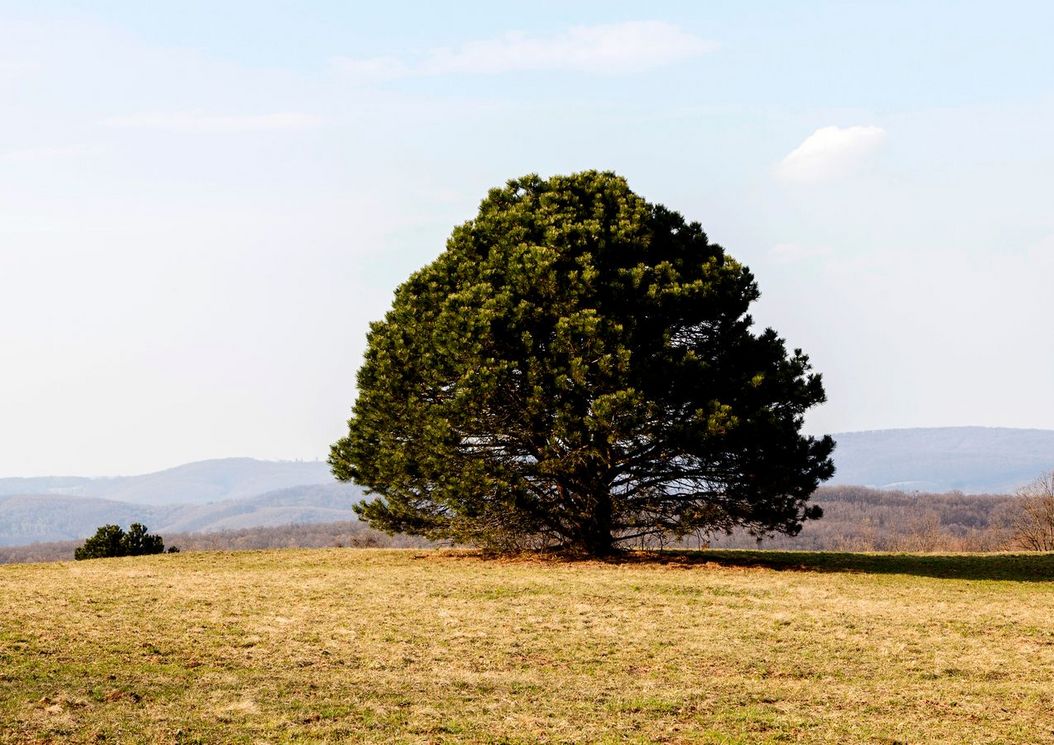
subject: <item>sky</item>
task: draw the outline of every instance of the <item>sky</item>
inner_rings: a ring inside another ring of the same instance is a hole
[[[960,425],[1054,428],[1054,48],[1054,5],[1046,2],[619,2],[446,3],[268,2],[0,2],[0,476],[131,474],[207,458],[323,459],[346,427],[368,323],[383,316],[397,284],[440,253],[453,226],[471,218],[488,189],[527,173],[550,175],[592,168],[616,170],[645,198],[679,211],[755,272],[762,294],[752,316],[809,354],[830,398],[806,418],[808,433]]]

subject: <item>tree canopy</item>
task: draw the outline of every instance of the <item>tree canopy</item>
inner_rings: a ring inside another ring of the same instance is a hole
[[[386,318],[371,325],[348,434],[332,447],[330,460],[335,476],[362,484],[376,497],[356,509],[374,527],[497,548],[562,547],[599,555],[641,537],[671,538],[743,527],[758,535],[799,532],[805,520],[821,517],[820,509],[806,502],[819,483],[833,474],[831,439],[802,436],[803,413],[826,397],[802,350],[790,351],[771,328],[755,333],[747,309],[760,296],[752,273],[709,240],[699,224],[633,193],[624,179],[612,173],[591,171],[544,180],[532,174],[489,192],[475,218],[454,229],[443,254],[401,284]]]

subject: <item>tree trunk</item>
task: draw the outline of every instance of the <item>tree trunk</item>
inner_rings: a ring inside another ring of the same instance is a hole
[[[590,502],[592,509],[590,514],[584,515],[579,542],[583,551],[592,556],[606,556],[614,552],[614,543],[612,533],[612,505],[610,495],[606,490],[595,495]]]

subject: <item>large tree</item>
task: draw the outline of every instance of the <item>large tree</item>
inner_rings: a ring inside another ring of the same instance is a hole
[[[362,484],[377,497],[356,507],[362,517],[378,528],[499,548],[563,547],[598,555],[645,536],[668,538],[745,527],[758,536],[778,532],[793,534],[822,511],[806,502],[819,483],[832,475],[832,440],[801,435],[803,412],[825,399],[821,381],[799,349],[790,353],[773,329],[754,333],[747,307],[760,296],[752,273],[706,236],[699,224],[635,194],[613,173],[591,171],[544,180],[531,174],[488,193],[476,218],[454,229],[444,253],[401,285],[384,320],[371,325],[348,434],[333,446],[330,459],[336,477]]]

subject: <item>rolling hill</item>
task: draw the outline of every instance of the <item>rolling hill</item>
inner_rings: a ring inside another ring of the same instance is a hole
[[[78,539],[91,535],[98,526],[109,523],[126,526],[132,522],[143,522],[154,532],[205,532],[267,526],[345,521],[356,519],[351,506],[362,498],[362,489],[355,485],[336,482],[326,473],[326,481],[289,486],[281,485],[289,476],[289,471],[271,468],[272,463],[261,463],[260,472],[253,477],[242,458],[234,462],[237,478],[231,478],[211,461],[206,468],[184,468],[192,472],[219,474],[218,483],[198,482],[198,495],[211,490],[219,494],[244,492],[252,483],[265,490],[261,493],[205,503],[160,503],[164,493],[158,490],[158,483],[185,484],[185,479],[154,480],[147,476],[121,484],[119,495],[144,494],[155,499],[155,503],[137,503],[116,499],[65,493],[19,494],[0,495],[0,547],[39,542]],[[122,482],[122,479],[68,479],[85,491],[96,490],[99,482]],[[5,483],[26,482],[53,484],[59,480],[5,479]],[[301,477],[318,478],[317,474],[306,472]],[[278,474],[270,482],[265,474]],[[281,486],[268,489],[269,483]]]
[[[830,485],[857,485],[875,488],[928,492],[943,492],[957,490],[967,493],[1008,493],[1034,480],[1043,473],[1054,470],[1054,430],[971,427],[948,427],[854,432],[834,434],[837,445],[834,457],[837,471]]]
[[[153,508],[92,497],[29,494],[0,496],[0,546],[13,546],[45,541],[52,541],[82,538],[93,533],[95,528],[105,523],[114,523],[126,526],[133,522],[142,522],[153,528],[157,515]]]
[[[351,507],[363,497],[361,488],[352,484],[336,483],[338,482],[290,487],[272,491],[253,497],[219,502],[206,505],[182,506],[173,510],[158,521],[158,530],[165,532],[205,532],[296,524],[325,523],[357,519]]]

